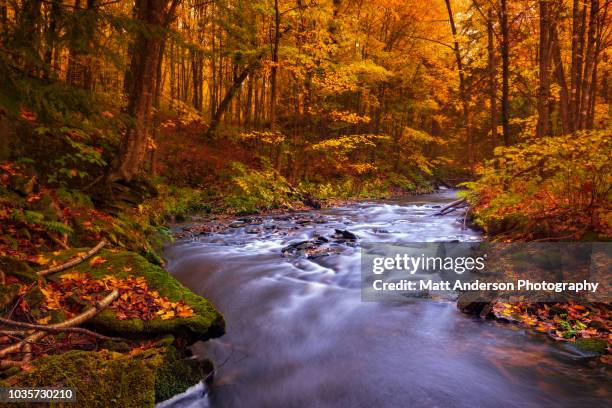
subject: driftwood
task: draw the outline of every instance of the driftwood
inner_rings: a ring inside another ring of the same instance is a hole
[[[453,211],[458,208],[460,208],[467,205],[467,201],[464,197],[463,199],[457,200],[451,203],[444,207],[434,214],[432,215],[437,216],[445,215]]]
[[[101,311],[110,305],[115,300],[118,298],[119,294],[118,290],[113,290],[112,292],[99,302],[79,315],[65,321],[44,327],[52,329],[62,329],[77,326],[83,323],[97,315]],[[26,344],[31,344],[36,342],[46,336],[50,331],[36,331],[20,342],[0,350],[0,358],[1,358],[8,354],[20,352]]]
[[[97,253],[100,249],[106,245],[106,240],[102,239],[97,245],[92,248],[86,253],[82,255],[72,259],[64,264],[53,267],[43,270],[37,272],[36,274],[40,277],[65,270],[79,264],[92,256]]]

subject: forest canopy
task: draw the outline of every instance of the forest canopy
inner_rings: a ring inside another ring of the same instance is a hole
[[[4,117],[13,117],[30,130],[7,130],[1,158],[33,160],[52,185],[87,190],[95,201],[104,201],[119,185],[151,180],[151,175],[174,186],[217,191],[244,211],[291,201],[294,193],[322,198],[383,196],[403,191],[426,191],[433,186],[458,184],[497,167],[496,148],[530,144],[539,139],[596,133],[610,135],[610,16],[608,0],[500,0],[421,1],[271,0],[252,1],[148,0],[126,1],[81,0],[13,1],[0,1],[0,72],[4,80],[0,95]],[[34,135],[41,143],[20,143],[24,133]]]

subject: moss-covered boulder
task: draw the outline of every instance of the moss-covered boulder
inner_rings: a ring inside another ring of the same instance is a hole
[[[34,361],[32,370],[18,374],[0,383],[3,386],[16,385],[20,387],[70,387],[76,390],[76,403],[57,404],[58,406],[90,408],[115,407],[130,408],[152,407],[156,403],[182,392],[203,379],[201,365],[197,360],[189,359],[172,346],[146,350],[136,355],[124,354],[106,350],[96,352],[90,351],[71,351],[63,354],[46,357]]]
[[[97,254],[106,262],[92,266],[87,260],[74,268],[52,275],[49,279],[57,279],[63,274],[75,271],[85,273],[95,278],[101,278],[107,275],[112,275],[122,278],[126,278],[130,275],[144,277],[149,287],[173,302],[183,301],[193,309],[195,315],[184,318],[178,317],[168,320],[163,320],[159,317],[147,321],[139,319],[120,320],[111,309],[104,310],[87,324],[104,333],[128,337],[154,336],[170,334],[183,339],[189,344],[199,340],[204,340],[224,334],[224,321],[223,317],[208,300],[195,294],[181,284],[164,269],[149,262],[144,258],[136,253],[124,251],[104,250]],[[74,250],[62,256],[68,258],[83,250]]]

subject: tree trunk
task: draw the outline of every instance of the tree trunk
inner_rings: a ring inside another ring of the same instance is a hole
[[[510,145],[509,124],[509,30],[508,19],[507,0],[501,0],[501,14],[500,19],[502,39],[501,49],[502,59],[502,113],[502,122],[504,145],[509,146]]]
[[[537,104],[538,118],[536,133],[538,137],[548,136],[550,132],[550,55],[551,43],[550,39],[551,21],[551,16],[549,0],[539,0],[539,49],[538,62],[539,70],[538,75],[539,79]]]
[[[278,55],[280,39],[280,13],[278,0],[274,0],[275,21],[274,28],[274,38],[272,50],[272,62],[270,78],[270,128],[274,130],[276,127],[276,105],[278,61],[279,61]]]
[[[560,88],[559,114],[561,125],[561,133],[564,134],[570,132],[569,113],[569,93],[564,70],[558,36],[557,28],[553,26],[552,33],[552,47],[554,70],[556,81]]]
[[[586,3],[582,11],[580,9],[580,0],[574,0],[573,6],[572,25],[572,56],[571,79],[570,102],[570,113],[571,131],[579,130],[580,99],[581,91],[583,58],[586,10]]]
[[[579,116],[578,129],[586,129],[588,112],[590,104],[589,99],[591,95],[592,80],[597,52],[596,41],[596,33],[599,9],[599,0],[591,0],[590,5],[590,12],[587,37],[587,45],[585,57],[584,71],[582,77],[582,89],[580,94],[579,107]]]
[[[261,63],[261,57],[258,57],[245,68],[236,78],[233,83],[227,91],[223,99],[220,103],[216,111],[215,111],[208,129],[205,134],[204,138],[208,139],[215,135],[219,124],[224,114],[238,91],[247,77],[260,67]]]
[[[119,158],[114,168],[109,175],[109,182],[121,180],[129,182],[143,172],[146,154],[149,144],[149,128],[151,120],[151,109],[157,82],[158,70],[157,66],[165,39],[165,33],[153,33],[142,30],[136,35],[130,67],[130,81],[128,91],[128,103],[127,112],[134,118],[134,124],[127,132],[122,141]],[[136,18],[143,23],[151,27],[165,29],[170,22],[177,6],[179,0],[136,0]]]
[[[251,116],[253,100],[253,90],[254,76],[249,74],[246,99],[244,109],[244,124],[245,128],[250,129],[251,127]]]
[[[450,0],[445,0],[448,13],[451,30],[453,37],[453,46],[459,77],[459,89],[462,106],[463,116],[466,135],[466,155],[469,165],[473,168],[474,162],[472,143],[472,137],[470,120],[469,99],[467,92],[461,54],[457,37],[457,32],[451,7]]]
[[[54,68],[59,70],[59,67],[52,67],[54,51],[57,53],[55,49],[57,38],[58,21],[60,17],[61,8],[60,0],[52,0],[49,15],[49,22],[46,34],[46,46],[44,60],[46,65],[45,70],[45,76],[48,77],[50,73]]]
[[[491,136],[494,141],[496,141],[498,136],[497,131],[497,90],[496,67],[495,48],[493,26],[493,11],[490,7],[487,14],[487,40],[488,62],[489,95],[490,105],[490,120]]]
[[[38,71],[41,42],[40,32],[39,28],[42,20],[41,11],[42,0],[30,0],[23,3],[23,10],[20,23],[21,24],[20,31],[23,37],[21,41],[29,47],[34,52],[25,59],[24,64],[25,72],[33,76],[38,76],[39,70]]]

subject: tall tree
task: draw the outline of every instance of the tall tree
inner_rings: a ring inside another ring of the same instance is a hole
[[[276,129],[277,114],[276,110],[277,98],[277,75],[278,71],[280,38],[281,36],[280,28],[281,16],[279,8],[279,0],[274,0],[274,31],[272,49],[272,63],[270,75],[270,125],[272,129]]]
[[[486,24],[487,26],[487,53],[488,57],[487,66],[489,85],[490,117],[490,128],[492,140],[497,140],[497,126],[498,122],[497,101],[497,73],[495,49],[494,39],[493,16],[493,8],[491,5],[487,12]]]
[[[537,101],[538,119],[536,132],[539,137],[550,135],[550,78],[551,44],[551,28],[554,23],[551,21],[552,15],[550,4],[550,0],[539,0],[539,29],[538,76],[539,80]]]
[[[151,109],[158,77],[157,65],[160,60],[160,53],[167,34],[166,30],[172,19],[180,0],[137,0],[135,7],[135,18],[145,26],[138,30],[134,43],[130,66],[130,82],[128,86],[128,101],[127,112],[134,118],[134,123],[124,136],[121,145],[119,158],[108,178],[109,182],[121,180],[129,182],[142,173],[144,166],[147,149],[149,145],[149,127],[151,123]]]
[[[504,144],[505,146],[509,146],[510,142],[509,127],[509,74],[509,49],[510,47],[508,13],[508,7],[507,0],[501,0],[500,7],[501,44],[502,66],[502,97],[501,104],[502,124]]]
[[[450,0],[445,0],[448,13],[449,21],[453,38],[453,48],[457,66],[459,77],[459,90],[462,107],[464,124],[466,135],[466,147],[468,161],[472,167],[474,163],[472,140],[472,135],[470,119],[469,101],[469,97],[467,93],[466,82],[461,53],[459,45],[458,35],[450,2]]]

